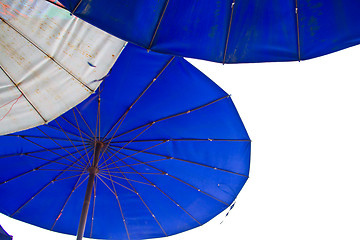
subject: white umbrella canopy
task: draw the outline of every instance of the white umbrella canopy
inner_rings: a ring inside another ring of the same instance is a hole
[[[71,15],[66,11],[44,0],[0,0],[0,7],[0,135],[18,131],[45,124],[75,106],[94,92],[100,84],[102,79],[106,76],[127,43]]]

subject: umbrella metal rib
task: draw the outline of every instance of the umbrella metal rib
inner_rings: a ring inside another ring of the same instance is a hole
[[[138,150],[129,148],[125,148],[123,149],[127,150],[144,153],[147,154],[159,156],[163,157],[167,157],[167,158],[181,161],[190,163],[209,168],[216,170],[222,171],[230,173],[237,175],[239,175],[248,178],[248,176],[238,173],[232,171],[219,168],[210,166],[208,165],[183,159],[169,156],[161,154],[154,153],[141,150]],[[116,147],[118,146],[114,146],[112,147]],[[133,155],[128,155],[131,156]]]
[[[222,203],[228,206],[229,206],[229,204],[201,190],[197,187],[196,187],[191,184],[184,181],[172,175],[167,172],[164,171],[149,164],[144,164],[162,173],[162,175],[168,176],[173,178],[178,181],[194,189],[199,192],[204,194],[216,200],[217,201]],[[136,173],[145,178],[145,177],[141,175],[144,173],[140,173],[133,168],[129,166],[130,168],[136,172]],[[142,161],[136,158],[132,157],[130,158],[136,161],[144,163]],[[120,152],[120,154],[124,155],[128,157],[131,157],[126,154]],[[125,161],[124,163],[126,164]]]
[[[227,95],[222,97],[207,103],[198,107],[196,107],[190,110],[175,114],[165,117],[161,118],[146,124],[140,126],[132,129],[113,137],[113,139],[118,138],[124,135],[139,129],[149,125],[152,125],[158,122],[166,120],[186,114],[188,114],[192,112],[208,106],[226,98],[229,98],[230,96],[231,95]]]
[[[130,239],[129,233],[127,225],[124,214],[122,208],[117,192],[115,186],[109,171],[110,180],[113,188],[113,191],[112,191],[114,194],[119,207],[120,212],[123,220],[123,222],[126,232],[128,239]],[[110,189],[109,189],[110,191],[112,190]],[[104,184],[106,185],[105,182]]]
[[[55,182],[65,171],[63,171],[61,172],[54,178],[49,182],[42,188],[36,193],[27,201],[17,209],[16,209],[14,213],[9,216],[13,216],[18,212],[32,200],[44,190],[51,184]],[[74,164],[70,166],[65,169],[66,170],[73,166],[76,163],[72,163]]]
[[[200,225],[202,224],[187,211],[177,202],[171,197],[162,190],[155,184],[152,182],[147,178],[140,173],[135,169],[132,167],[130,167],[131,169],[137,173],[143,178],[147,181],[154,187],[158,190],[170,200],[175,204],[176,204],[177,207],[179,207],[188,215]],[[126,164],[125,161],[124,163]]]
[[[29,99],[24,93],[24,92],[14,80],[6,71],[0,64],[0,68],[3,72],[9,79],[12,83],[17,89],[26,100],[37,113],[42,119],[44,122],[45,123],[48,121],[43,117],[39,111],[33,104]],[[3,20],[1,17],[0,19]]]
[[[299,63],[301,61],[300,42],[300,37],[299,20],[299,15],[298,10],[299,12],[298,5],[298,0],[295,0],[295,11],[296,19],[297,35],[297,45],[298,49],[297,47],[298,53],[298,59]]]
[[[232,23],[233,15],[234,10],[235,0],[233,0],[233,2],[231,4],[231,12],[229,24],[228,26],[226,39],[225,44],[224,51],[223,64],[225,64],[227,51],[229,38],[230,36],[231,27]]]
[[[70,193],[64,203],[60,211],[51,228],[52,231],[55,226],[55,225],[61,216],[63,211],[71,196],[75,190],[77,185],[79,182],[82,176],[85,172],[84,170],[82,173],[82,175],[80,175],[78,179],[74,185],[71,192]]]
[[[169,0],[167,0],[164,7],[163,8],[162,13],[160,19],[159,19],[155,30],[151,39],[151,41],[147,49],[149,51],[151,48],[154,40],[156,36],[156,35],[161,23],[166,10],[169,2]]]
[[[155,220],[162,231],[165,235],[166,236],[168,236],[164,229],[158,220],[150,209],[149,207],[143,199],[140,194],[136,189],[131,183],[129,178],[127,178],[125,174],[120,170],[120,172],[122,175],[126,180],[136,194],[140,199],[147,209],[151,215]],[[109,156],[109,155],[107,152],[106,154]],[[117,166],[116,163],[115,165]],[[108,170],[110,173],[109,169]]]

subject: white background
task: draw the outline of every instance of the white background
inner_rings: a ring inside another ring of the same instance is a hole
[[[252,150],[250,178],[241,192],[233,209],[225,220],[223,214],[201,227],[169,238],[169,240],[196,239],[261,240],[268,239],[281,240],[360,239],[360,107],[360,47],[354,47],[330,55],[302,62],[223,65],[195,60],[188,60],[192,63],[230,94],[236,106],[252,140]],[[55,233],[13,220],[1,215],[0,224],[17,240],[65,240],[76,238]]]

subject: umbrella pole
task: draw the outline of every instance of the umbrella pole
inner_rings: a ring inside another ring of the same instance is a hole
[[[104,145],[102,142],[96,142],[95,144],[94,157],[92,165],[88,170],[89,174],[89,177],[86,191],[83,206],[79,224],[77,235],[77,240],[82,240],[84,234],[86,222],[87,217],[93,188],[94,184],[95,177],[98,172],[98,165],[100,152]]]

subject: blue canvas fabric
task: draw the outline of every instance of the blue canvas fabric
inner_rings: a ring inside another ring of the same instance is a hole
[[[360,43],[360,15],[358,11],[360,7],[360,2],[356,0],[292,0],[288,1],[278,0],[186,0],[179,1],[171,0],[63,0],[61,1],[70,12],[96,26],[120,38],[151,50],[169,54],[226,63],[259,62],[292,61],[310,59],[343,49]]]
[[[248,178],[250,158],[250,140],[242,122],[228,94],[221,89],[203,74],[182,58],[149,52],[140,47],[128,44],[111,71],[95,94],[73,109],[46,125],[18,133],[0,137],[0,199],[0,212],[19,220],[61,233],[76,234],[84,198],[88,174],[87,170],[92,160],[95,141],[102,141],[104,145],[99,164],[99,172],[96,178],[85,231],[85,237],[113,239],[142,239],[168,236],[202,225],[231,205]]]
[[[0,240],[12,240],[12,236],[7,233],[2,227],[1,225],[0,228]]]

